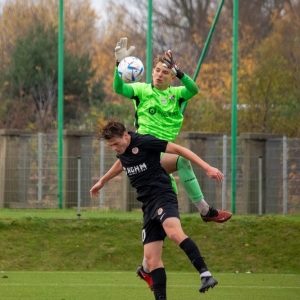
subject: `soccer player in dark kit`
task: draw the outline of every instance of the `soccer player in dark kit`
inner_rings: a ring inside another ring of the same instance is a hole
[[[160,160],[160,152],[176,154],[181,156],[196,164],[204,170],[209,178],[215,179],[220,183],[223,179],[223,175],[218,169],[211,166],[190,150],[168,141],[159,139],[150,135],[143,135],[133,132],[128,132],[123,124],[117,121],[110,121],[99,129],[98,135],[105,140],[112,150],[116,152],[118,160],[104,176],[91,188],[90,193],[91,197],[98,196],[100,190],[104,185],[108,181],[124,170],[129,178],[131,186],[135,188],[137,192],[137,200],[142,202],[143,218],[142,240],[144,248],[144,256],[153,281],[153,288],[155,299],[167,300],[166,289],[166,274],[162,260],[162,254],[163,242],[166,236],[176,243],[184,251],[199,274],[202,282],[199,291],[203,293],[218,284],[217,280],[213,278],[206,265],[200,253],[199,249],[192,239],[185,234],[181,226],[178,205],[177,197],[172,187],[171,180],[169,176],[161,165]]]

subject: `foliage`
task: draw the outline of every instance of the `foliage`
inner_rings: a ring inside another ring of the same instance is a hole
[[[56,108],[57,92],[58,70],[58,57],[57,53],[58,45],[57,30],[53,26],[46,29],[42,26],[36,26],[28,31],[27,37],[17,40],[16,47],[12,54],[11,62],[5,80],[8,84],[6,86],[6,97],[11,99],[11,102],[27,102],[32,105],[33,110],[31,114],[31,118],[37,130],[44,131],[52,128],[56,117]],[[79,57],[65,52],[64,63],[65,61],[64,71],[65,115],[67,123],[74,119],[81,120],[80,115],[89,108],[89,81],[93,76],[94,72],[91,67],[91,62],[89,55],[85,54]],[[101,94],[101,81],[94,85],[93,90],[95,98],[93,100],[97,104],[103,99],[103,91]]]
[[[2,127],[29,129],[45,131],[55,128],[57,93],[57,44],[58,2],[54,0],[26,1],[13,0],[4,5],[0,20],[0,28],[3,29],[0,44],[2,56],[0,62],[2,70],[6,70],[6,77],[1,76],[2,87],[0,109]],[[84,120],[91,107],[99,105],[105,97],[102,80],[95,77],[95,70],[92,66],[92,52],[93,44],[97,39],[96,23],[98,17],[92,9],[88,1],[71,1],[64,1],[65,13],[64,17],[65,23],[65,41],[64,92],[65,96],[64,111],[65,127],[75,126],[83,128]],[[24,111],[20,116],[20,111]]]
[[[300,135],[296,116],[299,112],[299,53],[299,0],[287,1],[256,0],[239,2],[238,121],[238,132],[267,132],[296,137]],[[95,71],[86,82],[88,93],[84,92],[78,98],[78,91],[84,84],[76,86],[72,82],[76,73],[76,65],[68,72],[69,79],[64,83],[67,90],[65,102],[65,116],[72,128],[90,128],[97,118],[117,117],[125,122],[132,122],[134,116],[127,118],[132,110],[129,103],[113,92],[112,85],[115,64],[114,49],[117,42],[121,37],[128,36],[128,44],[136,46],[135,55],[145,62],[147,57],[148,7],[148,0],[129,0],[125,3],[117,0],[108,0],[98,16],[92,8],[89,1],[79,0],[65,0],[65,45],[68,54],[81,59],[80,63],[86,67],[87,55],[91,61],[91,70]],[[196,80],[201,92],[191,100],[187,107],[183,130],[211,131],[217,133],[231,134],[232,48],[232,25],[233,1],[225,1],[199,74]],[[153,2],[152,47],[152,57],[171,49],[180,67],[184,72],[193,77],[197,64],[220,2],[216,0],[194,1],[176,0]],[[28,35],[28,30],[42,24],[45,29],[58,27],[58,2],[54,0],[11,0],[4,5],[0,20],[1,37],[0,42],[0,65],[3,71],[9,66],[18,41]],[[2,85],[0,91],[0,127],[23,128],[34,128],[37,120],[29,114],[36,108],[28,97],[19,97],[17,103],[15,99],[3,97],[3,90],[8,88],[7,81],[0,78]],[[19,111],[27,112],[21,117],[25,120],[20,124]],[[179,80],[175,80],[174,85],[180,85]]]
[[[279,18],[276,11],[272,20],[273,26],[273,30],[254,51],[254,57],[253,62],[255,66],[251,75],[246,81],[242,83],[242,90],[243,94],[242,101],[244,108],[240,112],[240,126],[242,131],[284,134],[290,137],[296,137],[300,135],[300,131],[297,120],[300,112],[300,106],[299,102],[300,92],[300,43],[299,36],[300,24],[299,19],[295,20],[291,12],[286,12],[285,17]]]
[[[1,13],[0,23],[1,35],[0,43],[1,55],[0,65],[1,69],[6,68],[11,59],[11,54],[16,44],[17,40],[26,36],[29,29],[42,24],[45,28],[50,27],[58,27],[58,7],[59,1],[55,0],[11,0],[6,2]],[[69,50],[71,54],[80,56],[91,51],[94,43],[97,39],[98,31],[96,24],[100,18],[91,7],[90,1],[82,0],[64,0],[64,25],[66,49]]]

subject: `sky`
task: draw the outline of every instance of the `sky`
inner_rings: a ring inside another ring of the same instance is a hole
[[[97,12],[100,11],[101,8],[106,1],[107,3],[107,0],[90,0],[92,6]],[[1,5],[7,1],[5,0],[0,0],[0,5]]]
[[[107,2],[107,0],[90,0],[91,6],[96,10],[94,11],[99,12],[99,16],[100,14],[101,8],[103,8],[103,4],[104,6]],[[2,3],[3,4],[8,0],[0,0],[0,8],[2,7]]]
[[[101,7],[106,1],[107,0],[90,0],[92,6],[97,12],[100,11]]]

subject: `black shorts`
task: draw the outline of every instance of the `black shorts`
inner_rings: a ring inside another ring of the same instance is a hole
[[[173,193],[168,193],[164,194],[160,194],[152,197],[148,199],[148,201],[144,202],[142,208],[144,221],[142,233],[142,241],[144,245],[151,242],[164,240],[166,236],[165,232],[162,225],[165,219],[172,217],[180,218],[178,208],[178,201],[176,195]]]

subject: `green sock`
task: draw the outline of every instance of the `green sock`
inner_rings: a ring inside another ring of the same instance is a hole
[[[172,187],[175,194],[178,195],[178,189],[176,183],[176,181],[172,174],[168,175],[170,176]]]
[[[183,187],[187,193],[192,202],[197,202],[203,199],[204,197],[200,187],[197,179],[192,168],[190,161],[182,157],[179,157],[177,161],[177,168],[180,181]]]

